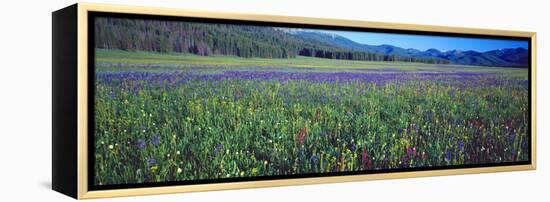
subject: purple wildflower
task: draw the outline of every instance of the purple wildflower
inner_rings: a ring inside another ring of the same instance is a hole
[[[317,164],[318,163],[318,159],[317,155],[313,155],[310,159],[311,163],[313,164]]]
[[[140,138],[137,142],[137,147],[140,149],[144,149],[146,147],[146,143],[145,140],[141,139]]]
[[[160,143],[160,139],[158,135],[154,135],[151,140],[151,143],[155,146],[156,146]]]
[[[407,156],[412,156],[413,155],[413,151],[412,148],[407,148]]]
[[[355,152],[356,148],[356,145],[355,144],[351,144],[348,146],[350,151],[353,152]]]
[[[516,130],[514,129],[508,138],[509,142],[514,142],[515,139],[517,134]]]
[[[146,162],[148,166],[150,166],[156,163],[156,160],[152,157],[147,157]]]
[[[219,143],[215,146],[215,151],[214,149],[215,153],[216,153],[220,152],[223,148],[223,145]]]
[[[447,161],[451,161],[453,157],[453,155],[451,151],[449,149],[446,153],[445,160]]]
[[[320,134],[323,138],[324,137],[328,135],[327,134],[325,131],[321,131]]]

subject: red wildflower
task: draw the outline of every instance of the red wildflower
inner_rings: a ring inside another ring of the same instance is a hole
[[[513,121],[509,119],[507,121],[506,119],[504,126],[505,124],[505,129],[513,129],[512,125],[513,127]]]
[[[321,114],[321,112],[320,108],[317,108],[316,113],[316,118],[319,119]]]
[[[469,120],[468,123],[472,126],[476,128],[480,129],[484,126],[483,122],[479,121],[481,120],[473,119],[473,118]]]
[[[299,136],[300,144],[303,144],[306,137],[308,133],[307,127],[303,127],[305,128],[300,129]]]
[[[367,164],[367,168],[370,169],[372,168],[372,161],[373,160],[369,159]]]

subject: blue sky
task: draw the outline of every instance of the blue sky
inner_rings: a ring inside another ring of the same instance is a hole
[[[506,48],[516,48],[520,47],[528,49],[528,43],[525,41],[503,40],[488,39],[453,37],[432,36],[420,35],[398,34],[377,33],[367,32],[343,31],[319,30],[318,31],[329,33],[333,33],[342,36],[359,43],[371,45],[380,45],[384,44],[396,46],[403,48],[412,48],[424,51],[428,49],[433,48],[443,51],[454,50],[456,49],[465,51],[468,50],[472,50],[480,52]]]

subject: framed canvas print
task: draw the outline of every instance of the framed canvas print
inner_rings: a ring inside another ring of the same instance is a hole
[[[529,32],[432,26],[313,18],[205,12],[183,10],[91,4],[76,4],[53,13],[53,189],[78,199],[306,184],[524,170],[535,170],[535,33]]]

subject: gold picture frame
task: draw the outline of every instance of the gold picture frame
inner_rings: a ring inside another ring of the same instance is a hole
[[[53,189],[78,199],[85,199],[142,195],[178,193],[220,190],[314,184],[389,179],[450,175],[530,170],[536,170],[536,32],[468,28],[404,24],[332,19],[250,14],[212,12],[177,9],[83,3],[79,3],[67,8],[73,13],[62,16],[64,18],[70,17],[75,19],[76,24],[72,23],[76,39],[75,49],[76,53],[76,91],[74,95],[77,108],[75,112],[76,131],[69,133],[63,133],[56,129],[55,117],[54,120],[54,170]],[[390,173],[352,175],[270,180],[233,182],[227,182],[208,184],[163,186],[159,187],[129,188],[102,190],[90,190],[88,186],[89,175],[88,170],[88,143],[88,112],[89,108],[88,97],[88,65],[91,59],[88,55],[88,34],[89,12],[102,12],[166,16],[240,20],[263,22],[292,23],[302,24],[384,29],[467,34],[522,37],[530,38],[531,64],[530,68],[531,96],[531,164],[517,165],[419,171],[413,171]],[[62,145],[71,144],[75,142],[61,142],[66,136],[75,136],[76,145],[69,150],[55,151]],[[76,173],[76,179],[57,179],[56,172],[60,173],[68,171]],[[64,32],[56,27],[56,23],[61,26],[61,17],[56,21],[56,15],[54,12],[54,34]],[[55,91],[55,72],[54,75],[54,116],[57,112],[55,106],[56,102],[55,93],[60,91]],[[76,159],[72,156],[64,156],[63,151],[75,152]],[[57,41],[54,35],[54,69],[56,65],[55,48]],[[65,158],[70,159],[64,163],[73,165],[63,165],[59,162]],[[60,104],[65,100],[59,100]],[[64,53],[61,49],[59,54]],[[70,51],[74,49],[66,49]]]

